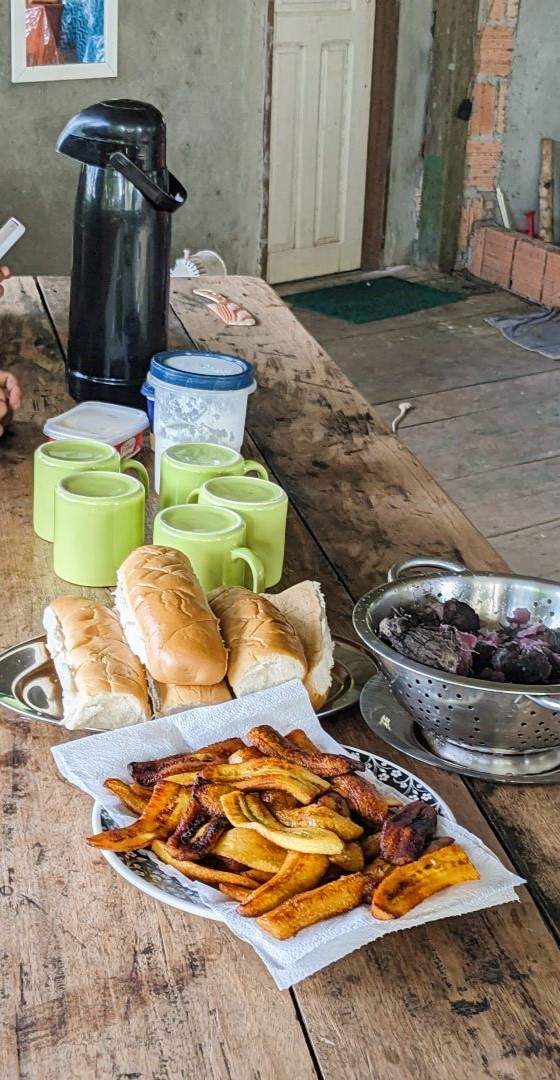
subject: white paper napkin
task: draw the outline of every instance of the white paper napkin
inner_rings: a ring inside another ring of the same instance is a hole
[[[327,752],[340,752],[340,745],[322,729],[300,681],[293,681],[272,689],[222,704],[178,713],[147,723],[87,737],[51,748],[59,771],[68,780],[100,802],[121,825],[135,819],[124,812],[120,801],[102,786],[107,777],[130,780],[127,764],[132,761],[158,758],[190,749],[196,750],[208,743],[236,736],[243,738],[251,727],[268,723],[282,734],[301,727],[317,745]],[[205,904],[215,909],[234,934],[251,944],[266,965],[280,989],[285,989],[356,949],[385,935],[439,919],[467,913],[516,900],[515,887],[524,884],[523,880],[505,869],[497,858],[480,841],[453,822],[440,818],[439,833],[452,836],[462,845],[481,875],[479,881],[456,886],[425,901],[407,916],[391,921],[375,921],[366,906],[303,930],[292,939],[280,942],[263,932],[254,921],[236,914],[236,904],[208,885],[189,881]],[[184,883],[185,878],[166,865],[165,871]],[[375,781],[380,790],[385,786]]]

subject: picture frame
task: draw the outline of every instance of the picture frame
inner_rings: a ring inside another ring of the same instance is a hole
[[[26,32],[26,12],[31,8],[26,0],[11,0],[11,41],[12,83],[57,81],[61,80],[107,78],[116,77],[118,73],[118,0],[104,0],[104,48],[105,58],[103,62],[57,62],[50,61],[44,64],[29,63]],[[39,9],[45,9],[38,18],[46,17],[46,8],[60,6],[52,3],[48,2],[32,4]]]

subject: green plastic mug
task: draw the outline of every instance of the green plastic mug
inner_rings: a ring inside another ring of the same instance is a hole
[[[54,504],[55,521],[53,555],[55,573],[64,580],[77,585],[93,587],[107,587],[116,585],[117,569],[129,554],[145,542],[145,488],[139,480],[132,476],[106,471],[84,471],[70,474],[60,480],[55,491]]]
[[[265,588],[265,574],[262,560],[246,545],[247,527],[239,514],[227,508],[196,505],[184,505],[163,509],[155,518],[153,535],[154,543],[175,548],[187,556],[202,588],[206,593],[223,585],[240,586],[245,585],[246,569],[250,572],[252,591],[259,593]]]
[[[235,450],[222,445],[207,443],[189,443],[169,447],[162,453],[160,469],[160,486],[158,506],[160,510],[172,506],[186,503],[191,493],[209,479],[221,476],[237,475],[242,476],[249,472],[254,472],[263,479],[268,479],[268,471],[258,462],[251,459],[246,460]]]
[[[240,514],[247,526],[247,545],[262,560],[265,570],[265,587],[273,586],[281,580],[284,559],[288,498],[284,490],[271,481],[245,476],[228,476],[210,479],[189,495],[188,502],[196,502],[204,506],[226,507]]]
[[[148,494],[148,475],[143,465],[135,461],[121,459],[117,450],[108,444],[91,440],[74,439],[48,442],[38,447],[34,455],[33,516],[33,527],[36,534],[44,540],[52,542],[54,538],[54,496],[56,487],[61,478],[73,472],[82,472],[86,470],[98,470],[115,472],[133,470],[137,472]]]

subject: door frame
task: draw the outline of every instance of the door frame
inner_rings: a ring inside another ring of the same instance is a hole
[[[400,0],[376,0],[372,76],[367,157],[361,270],[376,270],[381,268],[386,220],[396,79]],[[263,182],[259,260],[258,273],[266,280],[268,257],[268,237],[270,190],[270,159],[275,0],[267,0],[265,35],[265,74],[263,124]]]

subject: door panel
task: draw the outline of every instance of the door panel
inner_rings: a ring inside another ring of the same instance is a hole
[[[361,255],[373,43],[374,0],[277,0],[275,11],[275,36],[273,66],[271,122],[271,165],[269,207],[268,278],[273,283],[359,268]]]

